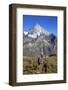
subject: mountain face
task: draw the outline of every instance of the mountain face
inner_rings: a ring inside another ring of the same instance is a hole
[[[29,35],[27,36],[36,38],[38,36],[43,35],[41,34],[49,35],[49,32],[47,31],[42,27],[38,24],[36,24],[36,25],[32,27],[28,33]]]
[[[51,33],[50,33],[38,24],[37,24],[32,27],[31,28],[29,31],[30,32],[24,32],[23,35],[23,46],[24,44],[23,48],[23,52],[24,56],[37,56],[41,54],[45,55],[46,56],[47,55],[48,56],[52,54],[56,54],[57,52],[57,39],[55,35]]]

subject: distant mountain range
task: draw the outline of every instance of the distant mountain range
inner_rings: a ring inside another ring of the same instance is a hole
[[[30,28],[31,29],[27,31],[29,32],[25,32],[24,30],[23,35],[23,46],[24,44],[23,48],[23,52],[24,56],[37,56],[41,54],[46,55],[44,56],[48,56],[52,54],[57,54],[57,38],[54,34],[49,32],[41,26],[38,24],[36,24]]]

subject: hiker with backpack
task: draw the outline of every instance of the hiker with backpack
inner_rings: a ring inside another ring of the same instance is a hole
[[[39,58],[38,56],[37,65],[37,73],[40,73],[47,72],[47,62],[46,57],[45,59],[42,53]]]

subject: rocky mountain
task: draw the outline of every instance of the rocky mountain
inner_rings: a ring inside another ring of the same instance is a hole
[[[24,56],[37,56],[41,54],[45,55],[46,56],[47,55],[48,56],[52,54],[56,54],[57,52],[57,39],[55,35],[51,33],[50,33],[41,26],[38,24],[34,25],[34,26],[30,28],[31,29],[27,31],[29,32],[24,32],[23,35],[23,46],[24,44],[23,48],[23,52]]]

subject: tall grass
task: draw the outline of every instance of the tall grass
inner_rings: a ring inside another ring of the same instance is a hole
[[[27,57],[23,57],[23,74],[37,74],[39,71],[40,74],[45,73],[57,73],[57,60],[56,56],[51,56],[46,59],[44,57],[44,64],[42,68],[43,68],[41,72],[38,70],[37,58],[35,57],[29,57],[25,56]]]

